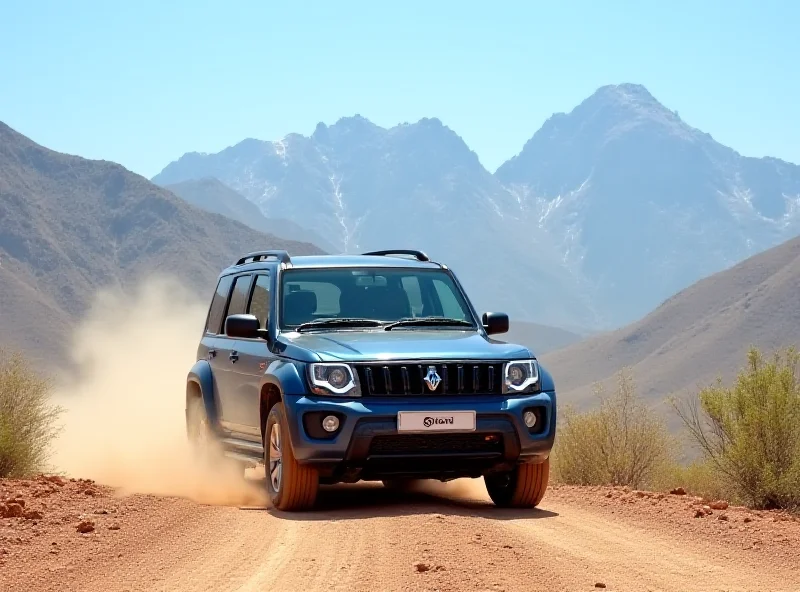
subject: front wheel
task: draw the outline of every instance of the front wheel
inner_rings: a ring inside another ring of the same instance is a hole
[[[511,471],[483,476],[487,491],[494,504],[500,507],[519,508],[534,508],[541,502],[549,481],[549,458],[540,464],[519,464]]]
[[[315,504],[319,481],[319,476],[316,470],[298,463],[293,452],[285,412],[282,403],[278,403],[270,410],[264,435],[264,460],[267,492],[273,506],[280,511],[297,511],[311,508]]]

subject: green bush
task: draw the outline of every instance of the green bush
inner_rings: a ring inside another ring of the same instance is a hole
[[[37,375],[30,367],[22,355],[18,353],[10,354],[0,348],[0,477],[22,477],[44,470],[51,442],[57,433],[56,421],[62,409],[50,404],[50,381]]]
[[[615,485],[639,488],[651,486],[672,462],[674,445],[663,418],[639,399],[633,379],[625,369],[618,373],[618,389],[609,397],[600,385],[595,386],[595,394],[601,402],[598,409],[580,413],[569,407],[559,411],[559,427],[553,454],[553,470],[555,481],[576,485]]]
[[[673,406],[702,452],[706,461],[712,465],[726,487],[750,506],[762,509],[800,509],[800,383],[798,373],[800,354],[793,348],[777,351],[769,361],[756,349],[749,350],[747,366],[742,369],[733,385],[727,387],[719,380],[686,401],[672,400]]]

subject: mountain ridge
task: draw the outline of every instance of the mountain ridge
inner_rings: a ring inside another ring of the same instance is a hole
[[[513,157],[491,174],[460,136],[436,117],[384,128],[361,116],[343,117],[329,126],[320,121],[311,135],[290,134],[275,143],[249,139],[214,154],[178,158],[153,179],[162,184],[210,173],[255,203],[265,215],[282,217],[310,227],[346,253],[404,243],[419,247],[465,271],[468,287],[483,307],[505,307],[515,318],[583,330],[607,330],[639,319],[669,296],[708,275],[727,268],[800,232],[800,167],[778,159],[745,157],[682,120],[677,113],[664,106],[641,84],[604,85],[568,112],[553,114]],[[426,216],[437,239],[414,227],[404,233],[393,227],[374,229],[388,220],[418,223]],[[480,252],[495,250],[495,258]]]
[[[88,159],[52,151],[0,122],[0,313],[3,328],[0,341],[31,353],[39,359],[65,360],[66,335],[86,310],[98,290],[105,288],[129,288],[153,273],[166,272],[207,298],[220,271],[243,253],[264,248],[285,248],[298,254],[323,252],[316,246],[260,233],[234,220],[196,208],[170,192],[113,162]]]

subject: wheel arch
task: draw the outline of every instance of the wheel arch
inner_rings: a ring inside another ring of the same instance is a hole
[[[271,410],[275,405],[283,400],[283,389],[278,378],[272,375],[266,375],[261,385],[260,392],[260,429],[262,438],[262,442],[264,441],[267,419]]]
[[[214,391],[212,370],[209,363],[205,360],[200,360],[191,368],[187,376],[185,407],[185,412],[188,414],[189,405],[192,398],[198,398],[202,399],[209,422],[213,429],[219,430],[219,421],[218,408]]]

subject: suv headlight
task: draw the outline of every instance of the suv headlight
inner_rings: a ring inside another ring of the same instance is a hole
[[[505,366],[503,388],[503,393],[515,393],[538,392],[540,389],[540,379],[538,362],[534,359],[529,359],[525,360],[516,360],[507,362]]]
[[[316,394],[355,397],[361,396],[359,383],[355,374],[349,365],[341,363],[313,363],[309,365],[309,379],[311,383],[311,390]]]

